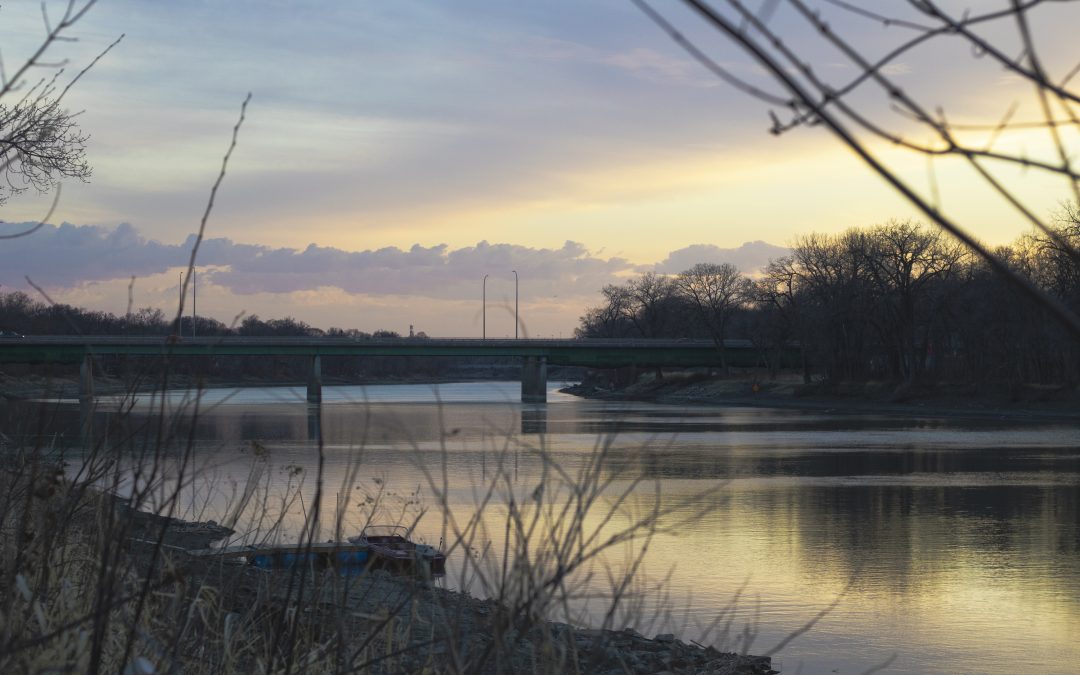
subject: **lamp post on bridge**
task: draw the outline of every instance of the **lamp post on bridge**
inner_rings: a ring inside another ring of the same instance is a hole
[[[178,312],[175,324],[175,336],[178,338],[182,337],[182,314],[184,294],[184,284],[183,282],[184,274],[181,270],[179,274],[178,297]]]
[[[515,311],[514,315],[515,321],[515,340],[518,339],[519,318],[518,317],[518,300],[519,296],[518,292],[519,284],[519,278],[516,270],[512,270],[515,277]]]
[[[482,283],[482,339],[486,341],[486,282],[489,275],[485,273]]]
[[[192,285],[192,338],[196,338],[196,319],[197,315],[196,306],[196,284],[197,278],[194,266],[189,273],[189,280]],[[179,317],[176,327],[176,333],[178,337],[182,337],[182,306],[184,295],[184,272],[179,272],[179,286],[178,291],[180,304]]]

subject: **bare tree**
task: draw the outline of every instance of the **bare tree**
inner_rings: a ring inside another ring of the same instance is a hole
[[[804,331],[805,336],[814,336],[819,360],[824,364],[826,377],[834,381],[858,379],[866,366],[862,358],[867,334],[868,292],[867,257],[864,252],[866,241],[858,230],[851,230],[838,235],[811,234],[798,237],[793,246],[792,264],[797,292],[801,294],[802,311],[799,318],[808,326]]]
[[[118,38],[67,83],[61,84],[65,62],[44,61],[46,52],[58,42],[70,42],[76,39],[68,35],[71,29],[97,1],[68,0],[58,23],[52,24],[45,4],[42,9],[47,34],[37,48],[10,77],[0,66],[0,183],[0,205],[12,196],[31,188],[41,193],[51,191],[63,178],[72,178],[86,182],[92,173],[86,157],[86,143],[89,137],[79,126],[76,119],[79,114],[63,106],[63,99],[75,83],[124,37]],[[55,68],[52,77],[30,81],[29,75],[39,68]]]
[[[627,288],[612,284],[609,284],[600,289],[605,301],[600,305],[586,309],[586,313],[580,318],[581,325],[575,329],[575,335],[582,338],[587,337],[612,338],[625,336],[625,329],[628,322],[626,309],[629,303]]]
[[[622,304],[624,314],[634,325],[642,336],[648,338],[661,337],[668,325],[672,312],[672,300],[675,294],[675,285],[670,277],[650,272],[628,282],[626,289],[626,302]]]
[[[948,278],[965,258],[965,251],[957,244],[948,240],[938,231],[932,231],[909,222],[892,222],[874,228],[869,234],[865,251],[867,263],[866,267],[875,291],[875,303],[885,316],[882,328],[882,342],[893,345],[892,351],[896,365],[894,369],[909,382],[913,381],[922,369],[922,364],[929,348],[927,331],[917,336],[919,325],[917,311],[932,307],[930,295],[933,284]]]
[[[4,181],[0,188],[0,203],[30,187],[43,194],[56,186],[62,178],[73,178],[86,182],[91,174],[91,168],[85,157],[85,144],[89,137],[76,125],[74,113],[60,107],[58,100],[48,98],[46,90],[36,96],[24,99],[9,107],[0,102],[0,171]]]
[[[994,254],[976,235],[977,223],[965,223],[943,206],[932,166],[937,159],[955,159],[992,193],[997,195],[1019,221],[1028,223],[1080,261],[1076,245],[1062,238],[1025,200],[1013,178],[1004,177],[1002,170],[1022,168],[1029,174],[1060,178],[1064,197],[1080,204],[1080,173],[1070,141],[1080,127],[1080,96],[1069,88],[1080,67],[1048,56],[1048,44],[1041,44],[1037,26],[1061,25],[1077,19],[1065,14],[1075,3],[1015,0],[995,9],[973,9],[957,14],[937,0],[916,0],[891,4],[887,15],[844,0],[763,0],[752,9],[744,0],[682,0],[699,22],[747,56],[754,65],[733,67],[710,56],[705,43],[689,37],[675,23],[644,0],[631,0],[688,53],[724,81],[769,105],[770,132],[779,135],[810,126],[823,126],[932,223],[954,236],[1030,299],[1043,306],[1075,335],[1080,337],[1080,315]],[[1003,103],[1000,114],[971,123],[955,124],[938,101],[903,87],[891,71],[902,59],[944,44],[966,46],[971,62],[950,64],[949,68],[991,68],[995,76],[1003,70],[1029,87],[1028,97]],[[927,158],[929,188],[921,190],[885,158],[878,145],[904,150]],[[852,20],[875,23],[898,40],[877,39],[863,48],[865,31]],[[1031,154],[1028,143],[1010,142],[1032,132],[1041,134],[1050,151]],[[786,12],[785,21],[772,21],[779,11]]]
[[[1072,253],[1080,244],[1080,208],[1075,204],[1066,203],[1056,217],[1053,225],[1056,236],[1051,237],[1039,232],[1034,232],[1019,243],[1020,248],[1029,253],[1026,257],[1031,271],[1029,275],[1045,290],[1059,298],[1075,311],[1080,310],[1080,263]]]
[[[728,322],[731,316],[747,300],[749,289],[749,280],[739,272],[735,266],[730,264],[699,263],[677,276],[674,283],[679,292],[696,310],[698,315],[720,352],[722,368],[726,371],[727,366],[724,350],[724,341]]]
[[[758,308],[758,319],[767,323],[755,334],[759,336],[764,335],[767,346],[774,353],[769,365],[771,373],[775,375],[779,367],[782,351],[789,338],[794,338],[799,345],[800,363],[804,384],[811,382],[809,363],[806,351],[809,340],[805,332],[806,322],[803,318],[804,307],[795,260],[791,255],[769,261],[761,278],[753,282],[752,293]],[[761,316],[763,308],[766,316]]]

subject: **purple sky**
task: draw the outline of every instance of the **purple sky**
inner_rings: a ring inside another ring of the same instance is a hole
[[[513,299],[512,269],[521,274],[523,315],[539,334],[568,334],[602,285],[648,268],[670,273],[710,259],[756,268],[802,233],[836,231],[912,216],[914,212],[821,128],[806,128],[779,138],[769,135],[769,108],[714,79],[627,1],[509,3],[486,0],[338,3],[301,0],[161,3],[101,0],[52,55],[70,62],[63,81],[123,32],[126,38],[73,89],[65,103],[80,111],[94,173],[89,184],[67,182],[51,223],[78,223],[44,229],[30,238],[0,243],[0,285],[24,289],[27,275],[64,301],[123,312],[133,274],[136,304],[172,308],[178,278],[244,95],[254,93],[240,141],[208,225],[199,302],[205,312],[227,322],[241,312],[266,316],[292,315],[316,324],[404,330],[410,322],[436,335],[476,334],[480,278],[489,273],[489,297]],[[935,42],[888,65],[895,81],[948,108],[953,120],[1000,119],[1020,90],[1020,83],[969,50]],[[977,192],[966,167],[909,155],[884,147],[879,152],[920,190],[929,190],[990,243],[1006,243],[1029,226],[992,196]],[[1048,70],[1063,73],[1077,62],[1073,32],[1080,19],[1075,3],[1048,3],[1032,15]],[[0,8],[0,44],[8,73],[35,47],[43,32],[40,5],[25,1]],[[757,67],[674,2],[656,5],[725,67],[758,84],[769,84]],[[781,2],[769,22],[814,59],[823,77],[841,84],[855,73]],[[883,53],[910,35],[815,1],[832,26],[872,53]],[[1070,193],[1017,171],[1002,171],[1040,216],[1052,212]],[[25,194],[0,207],[0,218],[10,223],[34,222],[48,210],[52,195]],[[999,141],[1027,154],[1045,152],[1047,139],[1021,134]],[[869,110],[890,112],[876,100],[866,98]],[[1025,102],[1015,115],[1033,116]],[[64,4],[47,2],[54,17]]]

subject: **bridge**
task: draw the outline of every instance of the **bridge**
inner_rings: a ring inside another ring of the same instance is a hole
[[[308,402],[321,402],[321,358],[336,356],[364,356],[378,358],[405,356],[457,356],[520,357],[522,361],[522,402],[546,402],[547,365],[583,366],[592,368],[721,366],[723,355],[712,340],[595,339],[456,339],[400,338],[358,339],[343,337],[249,337],[241,336],[185,338],[179,339],[148,336],[28,336],[0,338],[0,363],[80,363],[80,399],[92,399],[93,356],[118,355],[151,357],[234,356],[295,356],[309,358]],[[747,367],[762,365],[762,353],[749,340],[725,340],[723,358],[728,365]]]

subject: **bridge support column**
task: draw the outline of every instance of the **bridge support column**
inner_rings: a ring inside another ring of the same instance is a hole
[[[311,357],[308,381],[307,390],[307,401],[311,404],[320,404],[322,399],[321,390],[322,386],[321,375],[321,358],[318,354]]]
[[[521,385],[521,400],[525,403],[546,403],[547,381],[547,362],[546,357],[536,357],[530,356],[525,358],[522,370]]]
[[[93,416],[95,404],[94,398],[92,357],[86,353],[80,366],[79,385],[78,396],[79,394],[80,430],[82,439],[85,444],[91,443],[93,439]]]

